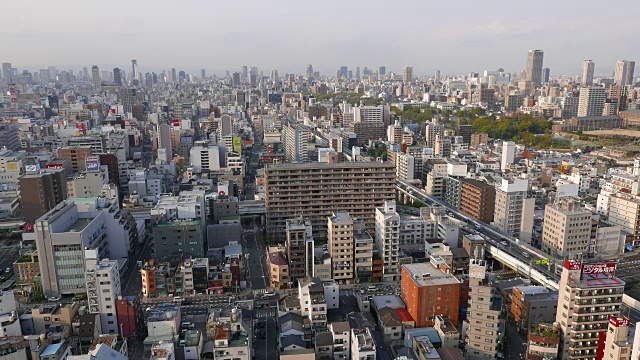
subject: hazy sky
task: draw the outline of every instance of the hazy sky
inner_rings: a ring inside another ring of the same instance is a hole
[[[578,74],[584,58],[596,61],[596,74],[611,74],[616,60],[623,59],[640,61],[639,30],[640,1],[620,0],[613,3],[588,0],[523,1],[519,0],[421,0],[413,1],[353,0],[291,1],[248,0],[232,1],[208,0],[55,0],[2,1],[0,62],[12,62],[14,67],[35,69],[52,64],[64,69],[96,64],[106,70],[118,65],[129,72],[131,59],[137,59],[141,73],[174,67],[199,74],[199,68],[205,68],[209,72],[237,71],[241,65],[257,66],[267,74],[274,68],[281,72],[303,72],[306,64],[312,64],[317,71],[333,74],[340,65],[375,68],[385,64],[388,71],[400,71],[403,65],[413,66],[415,75],[428,74],[439,68],[443,74],[459,74],[502,67],[509,72],[521,72],[525,66],[527,49],[544,49],[544,66],[551,68],[551,74]]]

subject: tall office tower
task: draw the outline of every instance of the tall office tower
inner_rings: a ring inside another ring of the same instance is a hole
[[[496,199],[494,213],[494,227],[502,233],[519,239],[527,243],[531,241],[533,226],[533,214],[535,206],[535,198],[527,198],[528,190],[528,180],[514,179],[515,180],[502,179],[502,181],[496,184]]]
[[[66,173],[64,169],[46,169],[36,173],[28,173],[19,178],[19,186],[21,197],[21,204],[26,224],[33,224],[38,218],[52,209],[59,203],[67,198],[67,186]]]
[[[348,67],[346,66],[341,66],[339,70],[340,73],[340,77],[343,79],[347,79],[348,75]]]
[[[160,149],[165,149],[165,159],[161,159],[166,161],[166,163],[170,163],[172,157],[171,134],[171,126],[168,124],[162,124],[158,126],[158,134],[157,138],[158,144],[158,152],[160,152]]]
[[[46,85],[49,84],[50,80],[50,78],[49,71],[46,69],[41,69],[40,71],[39,69],[40,82],[42,85]]]
[[[552,257],[557,259],[574,258],[589,253],[590,238],[591,232],[591,213],[590,211],[580,207],[580,203],[570,198],[565,198],[558,201],[554,204],[547,204],[545,208],[542,238],[542,250]]]
[[[313,77],[313,66],[310,64],[309,63],[306,67],[305,71],[305,75],[308,79]]]
[[[12,67],[11,63],[2,63],[2,74],[1,74],[5,83],[9,83],[10,79],[12,76]]]
[[[515,142],[509,141],[504,141],[502,146],[501,161],[501,170],[506,171],[509,165],[513,164],[515,160],[515,149],[516,145]]]
[[[409,84],[412,82],[413,78],[413,67],[405,66],[403,69],[403,83],[405,84]]]
[[[396,205],[395,201],[385,201],[384,206],[376,208],[375,221],[375,233],[376,243],[378,247],[378,253],[383,261],[383,281],[395,281],[399,280],[400,274],[398,267],[399,261],[398,255],[399,249],[399,239],[400,217],[396,210]]]
[[[635,61],[620,60],[616,64],[614,79],[615,83],[621,86],[633,85],[634,79]]]
[[[276,69],[272,70],[271,75],[271,81],[276,82],[278,81],[278,70],[274,70]]]
[[[543,68],[542,71],[541,79],[541,83],[544,84],[549,83],[550,77],[550,69],[548,68]]]
[[[347,212],[337,212],[328,217],[327,227],[328,231],[328,249],[331,261],[332,276],[333,280],[341,284],[349,284],[353,282],[354,276],[354,221]]]
[[[284,240],[285,236],[284,231],[286,219],[302,216],[311,221],[315,238],[327,237],[327,218],[333,212],[348,211],[350,215],[365,222],[370,233],[375,232],[375,208],[384,205],[384,201],[395,199],[395,164],[387,162],[346,162],[344,163],[305,163],[297,164],[285,163],[268,165],[264,172],[266,193],[265,204],[267,212],[267,231],[273,239]],[[328,182],[336,184],[329,189],[323,185]],[[290,181],[296,180],[296,186],[292,187]],[[340,194],[351,194],[348,198]]]
[[[595,62],[591,60],[585,60],[583,63],[582,67],[581,86],[585,87],[593,85],[593,79],[595,67]]]
[[[133,59],[132,61],[131,59],[132,67],[132,83],[135,85],[139,84],[141,79],[139,77],[138,67],[137,60]],[[136,82],[137,80],[137,84]]]
[[[434,77],[434,82],[436,85],[439,84],[440,80],[440,70],[435,70]]]
[[[360,71],[360,67],[356,67],[355,78],[356,80],[360,80],[361,76]]]
[[[499,341],[504,333],[501,317],[501,305],[496,303],[496,296],[494,296],[494,288],[492,284],[486,276],[486,263],[484,259],[484,247],[478,245],[471,256],[469,267],[469,301],[468,328],[466,333],[467,357],[468,360],[476,360],[497,359]]]
[[[598,355],[600,348],[606,337],[611,316],[618,317],[620,313],[624,291],[625,282],[615,276],[616,263],[585,263],[575,260],[565,260],[559,284],[558,303],[556,317],[556,322],[560,325],[561,333],[561,338],[558,355],[561,360],[604,359]]]
[[[186,72],[181,70],[181,71],[178,72],[178,83],[182,83],[186,82]]]
[[[206,71],[205,69],[201,69],[201,79],[204,80],[206,79]]]
[[[578,117],[589,116],[602,116],[603,114],[604,107],[607,97],[606,89],[601,87],[590,86],[581,88],[579,98],[577,115]]]
[[[87,67],[83,67],[82,73],[83,73],[84,80],[87,81],[89,80],[89,75]]]
[[[241,67],[241,73],[240,71],[241,79],[242,81],[246,81],[248,79],[249,75],[249,67],[245,65],[244,65],[242,66]]]
[[[378,70],[378,75],[380,78],[384,78],[386,75],[386,66],[380,66]]]
[[[232,75],[232,86],[236,87],[240,86],[241,82],[241,74],[238,72],[234,72]]]
[[[525,72],[525,80],[533,83],[536,88],[541,86],[542,75],[543,57],[544,54],[542,50],[530,50],[528,53],[527,64]]]
[[[311,223],[308,221],[304,221],[301,217],[286,220],[286,241],[285,245],[289,268],[289,273],[290,281],[296,284],[302,280],[313,277],[314,249]]]
[[[94,66],[96,65],[92,66],[92,82],[94,89],[96,89],[100,88],[100,77],[99,70],[98,66]]]
[[[137,92],[136,88],[132,87],[120,87],[120,102],[122,103],[125,113],[133,113],[133,107],[137,102]]]
[[[80,216],[78,206],[74,203],[63,201],[35,221],[35,229],[36,245],[38,253],[42,290],[45,297],[63,294],[77,294],[86,293],[87,287],[85,276],[85,252],[92,252],[94,258],[103,259],[108,252],[108,231],[103,216],[85,218]]]
[[[176,70],[175,68],[171,68],[171,81],[175,83],[176,81],[177,83],[178,79],[177,75]]]
[[[439,134],[439,136],[444,137],[445,128],[443,125],[432,123],[427,123],[425,130],[425,134],[426,146],[430,148],[435,148],[436,138]]]

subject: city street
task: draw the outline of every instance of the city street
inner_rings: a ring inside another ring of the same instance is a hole
[[[266,279],[263,272],[263,261],[265,261],[265,251],[258,247],[258,240],[262,235],[256,236],[257,234],[253,232],[248,232],[244,234],[247,254],[249,255],[248,263],[249,271],[249,276],[248,281],[251,285],[251,289],[255,290],[264,289],[266,288]]]
[[[124,276],[122,276],[122,291],[123,295],[127,296],[140,295],[142,284],[141,282],[140,269],[136,262],[140,261],[143,263],[153,258],[152,253],[150,248],[153,243],[152,239],[147,238],[138,253],[136,259],[129,259],[126,267],[124,270]]]
[[[277,346],[278,342],[277,338],[278,334],[276,319],[276,308],[268,308],[266,309],[257,309],[255,312],[256,317],[254,326],[256,337],[255,335],[254,348],[254,355],[256,360],[278,360],[278,355]]]

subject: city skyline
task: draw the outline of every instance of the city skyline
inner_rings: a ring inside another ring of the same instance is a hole
[[[6,13],[29,14],[29,21],[38,25],[24,31],[25,16],[8,16],[2,31],[7,47],[21,49],[1,60],[29,69],[52,65],[62,68],[88,66],[131,68],[131,59],[137,59],[142,72],[179,67],[197,75],[202,67],[212,74],[222,74],[243,64],[256,65],[266,73],[274,69],[284,72],[303,73],[306,64],[312,63],[315,70],[331,76],[340,65],[377,67],[383,65],[399,74],[404,66],[412,66],[416,75],[430,75],[438,68],[444,76],[502,68],[511,73],[519,73],[526,68],[526,51],[539,48],[545,52],[545,65],[554,74],[580,75],[583,59],[591,59],[598,64],[597,74],[612,74],[617,60],[640,58],[640,50],[615,41],[592,25],[614,12],[622,33],[632,33],[638,28],[633,21],[633,7],[640,9],[640,5],[629,3],[630,10],[621,13],[593,1],[580,2],[579,7],[572,4],[542,2],[538,8],[544,9],[546,3],[555,10],[540,17],[505,1],[494,2],[494,6],[467,12],[455,11],[465,7],[465,2],[453,4],[431,4],[412,2],[403,5],[413,10],[397,9],[403,16],[390,16],[383,8],[389,4],[378,1],[346,3],[331,1],[316,3],[310,7],[287,1],[271,4],[254,3],[249,6],[231,3],[206,5],[192,1],[182,2],[180,10],[186,16],[179,18],[167,8],[174,3],[164,1],[127,3],[115,0],[112,8],[128,8],[122,15],[110,15],[106,22],[94,20],[101,10],[94,5],[72,0],[64,7],[51,8],[46,17],[38,14],[35,1],[5,5]],[[56,19],[67,17],[70,8],[76,17],[72,23],[58,23]],[[343,21],[343,15],[358,14],[367,21]],[[42,53],[42,43],[56,44],[46,52]],[[308,22],[310,14],[318,14],[319,22]],[[183,45],[171,48],[177,51],[166,51],[169,43]],[[426,13],[433,14],[426,23],[423,19]],[[581,34],[568,41],[569,34]],[[568,11],[573,15],[569,20],[565,15]]]

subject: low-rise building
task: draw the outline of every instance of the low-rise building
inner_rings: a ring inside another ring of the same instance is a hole
[[[526,358],[529,360],[557,360],[560,340],[560,331],[557,325],[546,323],[541,323],[530,326],[526,350],[527,354]]]
[[[350,360],[376,360],[376,348],[373,337],[371,333],[369,328],[359,328],[355,329],[351,329],[351,351]]]
[[[510,311],[516,325],[521,331],[526,331],[532,324],[551,323],[555,321],[555,314],[557,309],[558,297],[558,292],[551,292],[543,286],[516,286],[511,289],[511,304]]]

